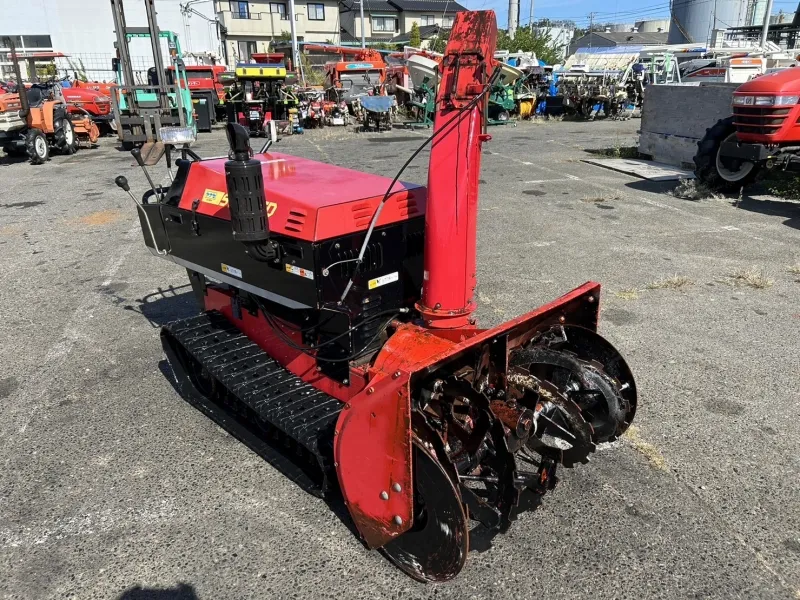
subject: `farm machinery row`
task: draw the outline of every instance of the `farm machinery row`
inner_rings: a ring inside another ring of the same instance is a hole
[[[27,157],[32,164],[41,164],[48,161],[51,151],[66,154],[74,154],[81,143],[92,145],[96,142],[100,134],[97,126],[85,109],[67,102],[60,82],[54,79],[45,82],[23,83],[20,67],[21,56],[17,54],[13,40],[7,37],[5,43],[9,48],[15,76],[14,85],[6,84],[0,91],[0,146],[7,155]]]
[[[643,103],[646,87],[653,84],[681,83],[677,59],[672,52],[660,48],[624,47],[611,48],[583,48],[568,58],[564,65],[553,73],[555,88],[552,101],[547,101],[565,113],[592,120],[601,114],[606,118],[619,119],[630,118],[636,108],[640,109]]]

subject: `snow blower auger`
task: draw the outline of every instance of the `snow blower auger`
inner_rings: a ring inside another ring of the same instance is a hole
[[[458,575],[467,556],[471,520],[494,532],[507,529],[522,493],[540,496],[555,486],[557,467],[585,463],[597,444],[619,437],[634,417],[637,393],[631,372],[618,352],[596,333],[600,286],[591,282],[540,308],[491,329],[478,328],[475,318],[477,205],[481,147],[486,142],[487,94],[497,73],[490,72],[497,33],[493,11],[459,12],[443,59],[433,133],[408,161],[431,143],[428,189],[394,180],[268,151],[269,143],[253,156],[245,129],[228,123],[230,158],[202,160],[186,148],[170,188],[152,187],[137,204],[145,240],[150,250],[186,268],[203,314],[164,326],[161,337],[181,393],[253,447],[266,448],[278,458],[274,463],[295,481],[321,495],[337,487],[367,547],[378,548],[401,569],[419,581],[445,581]]]

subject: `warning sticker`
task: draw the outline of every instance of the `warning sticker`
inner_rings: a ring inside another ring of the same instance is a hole
[[[368,287],[370,290],[399,280],[399,272],[394,272],[389,274],[388,274],[368,281]]]
[[[201,200],[202,202],[212,204],[216,206],[228,206],[228,194],[222,191],[214,190],[210,189],[206,189],[203,196]]]
[[[305,278],[313,280],[314,278],[312,271],[294,266],[295,265],[286,264],[285,269],[287,273],[295,274]]]
[[[227,193],[219,190],[205,189],[201,202],[211,204],[215,206],[224,207],[228,206],[229,200]],[[267,217],[272,217],[275,213],[278,207],[277,202],[266,202],[266,209]]]
[[[239,269],[222,263],[221,268],[222,272],[236,277],[242,279],[242,271]]]

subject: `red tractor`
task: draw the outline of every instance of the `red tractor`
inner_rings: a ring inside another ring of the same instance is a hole
[[[109,96],[99,91],[86,87],[71,85],[71,87],[64,88],[62,92],[65,101],[70,105],[77,108],[76,113],[83,113],[89,116],[97,125],[101,133],[108,133],[116,131],[116,124],[111,106],[111,100]]]
[[[758,174],[764,170],[778,169],[792,171],[800,171],[800,81],[800,68],[793,67],[755,78],[743,84],[734,91],[732,106],[732,116],[719,121],[707,131],[705,136],[698,144],[698,151],[694,159],[696,177],[714,189],[725,191],[737,191],[753,182]]]
[[[204,98],[213,110],[213,121],[224,120],[225,116],[225,90],[221,77],[227,68],[220,65],[186,65],[185,69],[188,81],[188,85],[193,99]],[[174,73],[175,67],[171,66],[167,68],[170,85],[174,85]]]
[[[266,150],[253,153],[244,126],[228,123],[229,158],[201,159],[188,148],[169,189],[154,186],[138,201],[122,176],[116,182],[137,204],[145,242],[151,252],[187,269],[203,313],[165,326],[160,336],[178,388],[187,400],[221,424],[299,484],[319,495],[340,493],[365,546],[380,550],[404,572],[421,581],[444,581],[457,576],[467,558],[472,520],[497,534],[509,528],[521,504],[535,503],[557,484],[556,469],[586,463],[597,444],[618,438],[633,419],[637,402],[634,380],[621,354],[597,332],[601,286],[591,281],[545,305],[487,330],[476,322],[478,196],[482,148],[491,138],[486,132],[488,97],[500,74],[492,65],[498,27],[494,11],[464,11],[457,14],[442,63],[433,130],[413,155],[430,145],[428,187],[399,181],[405,166],[392,179]]]

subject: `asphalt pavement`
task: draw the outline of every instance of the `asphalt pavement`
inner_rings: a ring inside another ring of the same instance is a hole
[[[640,404],[634,427],[623,439],[601,448],[589,464],[561,472],[561,482],[537,511],[525,513],[490,545],[476,539],[463,572],[449,584],[423,585],[408,579],[377,552],[368,551],[326,503],[309,495],[181,399],[166,378],[158,327],[197,311],[183,270],[146,252],[132,202],[112,181],[123,173],[139,195],[147,188],[143,175],[109,137],[97,147],[38,166],[0,157],[0,599],[214,600],[256,598],[650,599],[800,599],[800,267],[800,203],[765,196],[689,201],[667,194],[674,184],[650,182],[582,162],[589,150],[635,146],[637,122],[552,122],[493,128],[481,174],[479,240],[479,319],[487,327],[526,312],[591,279],[603,283],[601,332],[623,352],[638,381]],[[423,138],[423,133],[397,130],[379,136],[329,128],[281,140],[278,150],[391,177]],[[201,134],[196,150],[206,156],[225,153],[224,133]],[[424,151],[402,178],[423,184],[428,177]],[[153,171],[165,181],[164,166]]]

